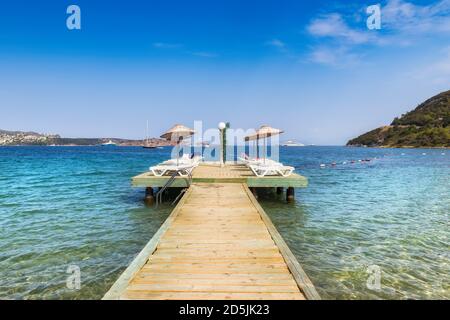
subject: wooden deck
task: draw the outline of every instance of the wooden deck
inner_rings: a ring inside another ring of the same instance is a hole
[[[244,182],[201,183],[195,182],[189,189],[156,234],[105,295],[104,299],[281,299],[320,299],[314,287],[264,211],[253,196]],[[222,172],[218,167],[222,179],[234,179],[242,177],[241,167]],[[195,174],[199,179],[211,177],[211,169],[201,165]]]
[[[237,164],[228,164],[224,167],[214,164],[202,164],[193,170],[193,183],[245,183],[249,187],[287,187],[300,188],[307,187],[308,182],[306,178],[298,174],[294,173],[288,177],[272,176],[260,177],[256,177],[246,166]],[[164,186],[170,176],[156,177],[150,172],[146,172],[132,178],[132,185],[136,187],[160,187]],[[178,177],[171,187],[187,187],[188,183],[187,179],[182,177]]]

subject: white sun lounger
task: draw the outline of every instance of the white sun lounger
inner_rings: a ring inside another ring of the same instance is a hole
[[[254,164],[259,164],[259,160],[253,159],[247,159],[239,157],[238,160],[245,164],[245,165]]]
[[[151,167],[150,166],[150,170],[154,175],[159,177],[169,173],[178,172],[179,175],[184,177],[189,176],[189,175],[196,166],[197,165],[189,164],[181,164],[177,165],[167,164],[159,164],[159,165]]]
[[[202,158],[203,157],[198,156],[194,156],[192,159],[188,157],[183,156],[183,157],[177,160],[178,159],[171,159],[163,162],[162,165],[177,165],[178,162],[178,165],[198,165],[200,162]]]
[[[250,164],[249,167],[252,171],[257,177],[262,177],[272,175],[280,175],[284,177],[287,177],[291,175],[295,169],[294,167],[288,166],[278,165],[274,165]]]
[[[191,173],[193,169],[199,165],[201,158],[200,156],[196,156],[192,158],[187,157],[183,157],[179,159],[171,159],[164,162],[156,166],[150,167],[150,171],[156,176],[162,176],[177,171],[180,176],[187,176]]]
[[[269,159],[253,159],[237,158],[246,165],[248,166],[253,165],[273,166],[281,166],[282,168],[283,164],[282,163]]]

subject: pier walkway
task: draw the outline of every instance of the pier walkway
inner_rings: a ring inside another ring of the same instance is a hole
[[[159,230],[102,299],[244,299],[287,300],[320,299],[313,285],[280,235],[245,183],[229,181],[225,182],[194,182]],[[205,173],[205,179],[210,177],[210,173]],[[202,177],[199,171],[197,177]]]
[[[192,174],[194,183],[244,183],[249,187],[256,187],[254,188],[266,187],[303,188],[307,186],[308,182],[306,178],[298,174],[294,173],[288,177],[275,176],[257,177],[246,166],[237,164],[228,164],[223,167],[213,164],[202,164],[193,170]],[[155,176],[150,172],[146,172],[132,178],[132,185],[136,187],[162,187],[170,178],[170,176],[163,176],[161,177]],[[186,178],[181,177],[177,177],[171,187],[189,187],[188,182]]]
[[[102,299],[196,299],[203,300],[242,299],[249,300],[260,299],[271,300],[276,299],[287,300],[320,299],[318,293],[298,262],[249,188],[254,192],[256,188],[287,188],[286,194],[292,196],[294,187],[307,187],[307,178],[297,174],[286,177],[271,176],[260,178],[255,176],[245,166],[237,164],[228,164],[223,167],[216,164],[203,164],[193,170],[191,181],[183,177],[177,177],[170,187],[189,188],[170,215],[152,238],[105,295]],[[132,178],[132,186],[150,188],[164,186],[170,177],[155,177],[149,171]]]

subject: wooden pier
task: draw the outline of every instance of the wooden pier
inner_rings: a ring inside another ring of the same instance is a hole
[[[194,170],[193,183],[167,219],[158,231],[106,294],[103,299],[267,299],[295,300],[312,299],[320,299],[313,285],[276,229],[249,189],[249,185],[279,187],[306,186],[306,179],[298,175],[287,178],[270,177],[257,179],[269,180],[273,182],[255,181],[243,166],[227,166],[223,168],[216,166],[201,165]],[[163,186],[168,177],[155,177],[147,172],[132,179],[135,186]],[[178,178],[175,187],[182,187],[184,179]],[[277,185],[272,184],[282,179],[288,179]]]
[[[192,183],[244,183],[253,191],[258,188],[277,188],[282,189],[286,188],[286,198],[288,201],[294,199],[294,188],[306,188],[308,184],[307,178],[295,173],[288,177],[275,176],[257,177],[244,165],[234,164],[228,164],[222,168],[216,164],[202,164],[194,170],[192,176]],[[132,185],[135,187],[144,187],[148,188],[159,187],[163,187],[170,178],[170,176],[163,176],[161,177],[155,176],[150,172],[146,172],[132,178]],[[171,186],[175,188],[185,188],[189,186],[189,179],[182,177],[177,177]]]

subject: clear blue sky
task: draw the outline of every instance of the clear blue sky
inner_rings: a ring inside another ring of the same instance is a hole
[[[146,119],[150,120],[150,135],[156,136],[176,122],[192,126],[194,120],[203,120],[206,127],[215,127],[219,121],[230,121],[233,127],[248,128],[266,124],[285,129],[284,139],[295,138],[303,142],[319,144],[344,144],[346,140],[365,131],[388,123],[395,117],[414,107],[428,97],[450,88],[450,0],[423,1],[381,0],[382,30],[369,30],[366,26],[366,8],[378,1],[229,1],[148,1],[42,0],[3,2],[0,7],[0,128],[55,133],[70,137],[108,137],[141,138],[145,135]],[[76,3],[81,9],[81,30],[66,29],[66,7]]]

